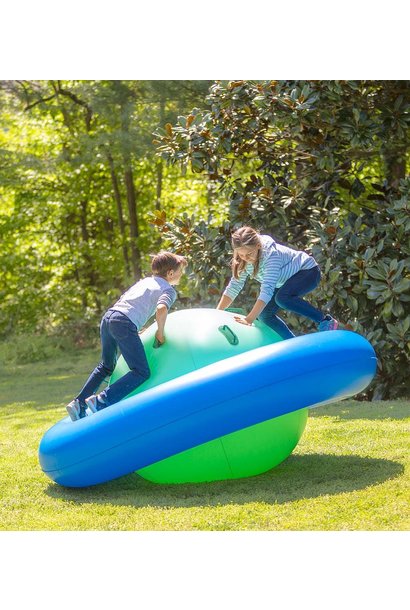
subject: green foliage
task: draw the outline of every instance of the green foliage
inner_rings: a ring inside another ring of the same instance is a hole
[[[321,267],[322,279],[319,289],[308,297],[311,303],[331,312],[342,322],[342,326],[365,335],[375,348],[379,361],[379,370],[376,379],[363,396],[374,398],[404,396],[410,393],[408,373],[410,346],[410,247],[408,237],[410,230],[409,200],[410,179],[400,186],[401,197],[387,193],[384,205],[380,202],[377,214],[365,210],[361,216],[351,213],[344,219],[335,212],[325,225],[312,216],[310,226],[305,233],[305,243]],[[196,223],[195,218],[186,216],[165,224],[162,229],[168,237],[170,246],[189,257],[192,282],[191,291],[197,301],[214,307],[231,275],[229,265],[232,254],[230,242],[231,226],[227,223],[219,227],[210,227],[204,222]],[[249,309],[258,294],[256,283],[249,282],[237,302]],[[284,315],[297,334],[315,330],[313,326],[295,315]]]
[[[195,172],[206,171],[210,180],[217,182],[230,197],[232,206],[231,221],[244,220],[250,223],[265,207],[287,209],[287,220],[297,222],[315,207],[330,209],[349,196],[356,200],[358,205],[366,204],[366,197],[370,192],[374,163],[384,163],[389,178],[394,178],[395,163],[406,158],[410,117],[410,84],[405,81],[234,81],[226,84],[218,82],[212,86],[207,101],[210,111],[195,109],[186,117],[180,117],[177,124],[157,133],[159,154],[173,164],[190,165]]]
[[[212,304],[223,288],[227,280],[226,264],[230,249],[229,237],[230,233],[228,223],[221,227],[215,227],[204,221],[197,221],[194,215],[190,216],[185,213],[171,222],[166,222],[166,214],[159,214],[152,217],[151,222],[161,231],[164,241],[164,245],[179,254],[186,256],[188,261],[188,267],[189,289],[191,297],[191,302],[206,305]]]
[[[138,276],[149,273],[150,254],[166,246],[188,254],[191,273],[181,282],[178,306],[215,305],[229,276],[231,228],[248,223],[292,246],[313,251],[325,274],[321,287],[310,296],[313,303],[330,308],[349,326],[367,334],[378,352],[381,365],[377,382],[369,396],[392,396],[405,391],[408,343],[408,183],[404,181],[409,155],[409,81],[98,81],[1,81],[0,95],[0,338],[27,333],[72,338],[75,345],[86,345],[96,337],[100,316]],[[258,292],[251,282],[241,296],[243,307],[249,307]],[[287,320],[300,333],[312,328],[291,314]],[[159,156],[152,141],[153,131]]]
[[[78,320],[94,328],[102,311],[114,302],[124,290],[149,269],[149,254],[162,247],[147,218],[157,208],[173,214],[189,209],[206,218],[217,205],[215,193],[210,196],[205,180],[187,175],[184,179],[175,169],[158,167],[151,135],[159,121],[173,121],[186,106],[197,102],[208,88],[207,81],[32,81],[3,81],[0,85],[0,242],[0,337],[23,332],[65,332],[65,328],[78,326]]]
[[[75,348],[72,342],[68,337],[52,337],[44,335],[37,335],[14,335],[12,340],[3,341],[0,345],[0,363],[5,367],[27,364],[57,358]]]
[[[404,81],[234,81],[229,83],[215,82],[207,99],[208,110],[193,109],[189,115],[157,132],[159,154],[171,164],[189,165],[194,172],[207,174],[211,183],[217,183],[230,200],[229,220],[212,226],[213,239],[207,239],[207,228],[187,217],[163,224],[172,245],[191,252],[194,272],[202,277],[201,298],[209,298],[210,289],[224,286],[229,275],[229,232],[235,226],[248,224],[292,246],[313,252],[323,271],[322,287],[308,298],[318,306],[330,309],[350,328],[365,334],[375,346],[380,364],[378,377],[366,396],[400,396],[409,391],[407,375],[410,346],[408,304],[409,298],[409,182],[405,175],[409,146],[410,84]],[[298,333],[313,328],[291,314],[287,319]],[[247,308],[257,293],[250,285],[241,298]]]
[[[353,330],[365,335],[375,348],[379,361],[379,372],[371,390],[374,398],[386,396],[403,396],[410,392],[408,374],[410,347],[410,243],[408,238],[410,231],[410,178],[402,182],[398,194],[386,190],[384,202],[380,202],[376,212],[365,211],[359,215],[351,213],[343,220],[335,214],[327,225],[314,221],[309,235],[313,253],[325,273],[320,292],[328,307]]]

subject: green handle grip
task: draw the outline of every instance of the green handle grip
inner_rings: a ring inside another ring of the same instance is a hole
[[[232,331],[228,325],[223,325],[218,328],[218,329],[226,338],[231,345],[237,345],[239,344],[239,340],[236,334]]]

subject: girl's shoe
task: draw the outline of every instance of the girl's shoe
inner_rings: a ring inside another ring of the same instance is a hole
[[[335,330],[337,329],[339,325],[338,321],[328,314],[326,316],[319,325],[318,328],[319,331],[326,331]]]
[[[67,411],[72,421],[75,421],[83,418],[86,417],[86,406],[81,404],[79,400],[80,399],[73,399],[66,407]]]
[[[86,405],[90,410],[93,414],[107,407],[108,405],[103,401],[102,401],[98,395],[92,395],[86,399],[85,400]]]

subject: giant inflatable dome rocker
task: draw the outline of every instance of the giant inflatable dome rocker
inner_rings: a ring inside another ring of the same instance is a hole
[[[373,348],[365,338],[351,331],[319,332],[284,340],[259,320],[249,327],[234,321],[234,313],[212,309],[192,309],[170,312],[166,326],[166,343],[158,348],[154,347],[156,322],[141,334],[151,370],[151,377],[127,398],[97,413],[74,422],[67,416],[46,432],[40,443],[39,457],[42,470],[54,481],[67,487],[81,487],[99,484],[135,471],[145,479],[158,483],[204,482],[253,476],[268,471],[288,457],[299,441],[307,422],[308,409],[350,397],[365,389],[375,376],[376,358]],[[121,356],[112,377],[112,383],[129,370]]]

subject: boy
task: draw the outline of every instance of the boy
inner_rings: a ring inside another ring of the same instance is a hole
[[[137,282],[123,294],[120,298],[103,316],[100,327],[102,350],[102,360],[91,374],[78,396],[65,407],[73,421],[85,417],[87,406],[94,413],[121,400],[149,378],[150,372],[144,348],[138,332],[155,312],[158,328],[155,335],[156,342],[161,345],[165,342],[164,329],[168,311],[176,299],[176,290],[172,287],[179,283],[187,263],[184,257],[168,252],[161,252],[153,257],[151,267],[153,275]],[[112,374],[117,360],[117,348],[121,352],[130,370],[128,373],[97,395],[94,394],[104,380]]]

